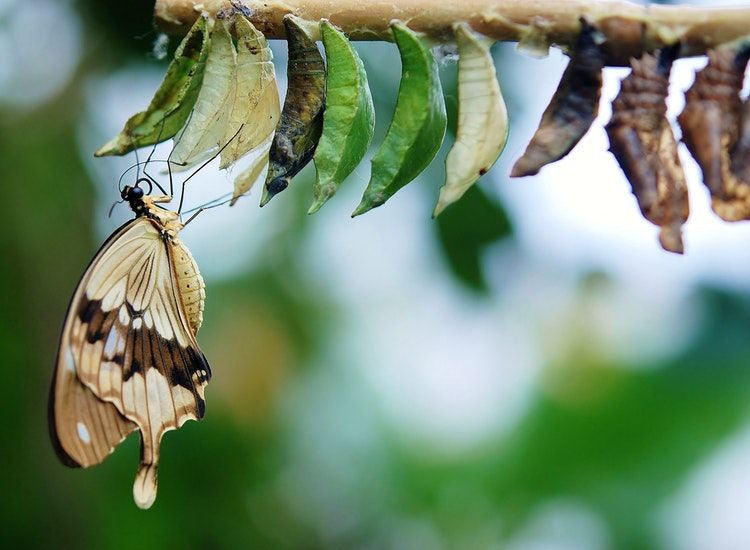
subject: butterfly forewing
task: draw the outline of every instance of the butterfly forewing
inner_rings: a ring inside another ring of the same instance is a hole
[[[191,255],[176,237],[176,230],[168,231],[165,226],[168,212],[159,215],[138,217],[118,230],[101,249],[83,277],[71,303],[62,336],[50,406],[53,438],[65,463],[74,466],[89,466],[101,462],[127,434],[137,428],[141,431],[141,462],[134,487],[135,500],[140,507],[148,508],[155,499],[160,440],[165,432],[179,427],[189,419],[201,419],[204,409],[204,388],[210,376],[210,369],[195,339],[203,308],[203,282]]]

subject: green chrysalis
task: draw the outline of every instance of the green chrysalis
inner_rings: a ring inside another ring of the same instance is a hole
[[[325,19],[321,24],[321,32],[328,66],[326,107],[324,115],[322,135],[314,156],[317,178],[313,188],[314,201],[308,213],[314,213],[335,193],[343,181],[356,167],[365,155],[374,134],[375,115],[372,98],[363,64],[356,51],[345,35]]]
[[[402,23],[395,23],[391,27],[395,41],[399,49],[402,62],[402,74],[394,116],[383,142],[372,160],[372,175],[361,202],[352,216],[360,215],[382,204],[400,189],[417,177],[433,159],[442,144],[446,129],[446,111],[436,62],[427,47],[414,32]]]
[[[135,149],[170,139],[183,127],[197,99],[203,78],[205,65],[209,49],[211,22],[207,17],[199,17],[196,22],[176,50],[174,58],[169,66],[165,77],[146,110],[136,114],[128,120],[120,133],[97,151],[94,156],[123,155]]]

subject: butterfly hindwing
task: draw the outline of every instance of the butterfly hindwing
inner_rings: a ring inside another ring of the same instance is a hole
[[[101,463],[127,435],[138,427],[124,417],[113,404],[99,400],[77,377],[71,356],[58,362],[49,401],[50,432],[53,445],[58,456],[63,463],[71,467],[87,467]]]
[[[77,465],[88,466],[102,461],[123,437],[138,427],[141,433],[141,463],[134,487],[134,495],[138,506],[149,507],[156,495],[156,479],[160,440],[165,432],[179,427],[189,419],[201,419],[204,411],[204,388],[210,376],[210,368],[195,339],[194,329],[186,313],[175,267],[175,256],[192,258],[175,235],[167,235],[159,221],[143,215],[122,227],[102,248],[83,277],[69,309],[58,358],[56,379],[51,406],[54,416],[54,430],[60,446]],[[82,417],[79,412],[82,406],[69,403],[71,394],[61,391],[72,386],[81,396],[77,400],[85,403],[103,420],[88,427],[97,415]],[[88,443],[81,438],[80,423],[90,432],[103,430],[102,443],[95,437]],[[200,300],[204,296],[202,282],[196,268],[190,275],[199,282]],[[92,455],[87,448],[96,439],[99,449]],[[54,393],[65,396],[66,402],[55,401]],[[82,450],[86,460],[79,460]]]

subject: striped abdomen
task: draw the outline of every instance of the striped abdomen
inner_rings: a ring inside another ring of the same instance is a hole
[[[189,325],[194,335],[198,332],[203,320],[203,316],[205,297],[205,285],[197,265],[191,253],[179,240],[172,240],[174,265],[178,294],[183,304]]]

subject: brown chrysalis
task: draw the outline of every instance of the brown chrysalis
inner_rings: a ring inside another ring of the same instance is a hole
[[[560,159],[569,153],[586,133],[597,116],[602,84],[603,55],[597,43],[597,30],[581,18],[581,31],[571,58],[553,98],[543,114],[540,125],[523,155],[515,164],[511,172],[512,178],[537,174],[542,167]]]
[[[726,221],[750,220],[750,186],[745,178],[747,172],[746,153],[750,136],[744,136],[740,140],[740,124],[743,108],[739,94],[743,83],[744,70],[750,55],[750,48],[731,48],[708,51],[708,65],[696,74],[695,82],[686,93],[686,107],[678,118],[683,134],[683,140],[702,171],[705,185],[709,188],[712,198],[712,207],[716,214]]]
[[[730,152],[731,163],[730,167],[733,174],[742,181],[746,182],[750,182],[750,99],[747,99],[743,102],[740,116],[739,133],[738,138],[734,146]]]
[[[264,205],[275,195],[287,188],[292,178],[308,164],[312,159],[322,132],[326,95],[326,66],[315,42],[294,16],[288,15],[283,19],[287,35],[289,58],[287,72],[288,82],[287,91],[279,122],[271,146],[269,156],[269,168],[260,205]]]
[[[641,59],[631,59],[632,73],[622,81],[620,92],[614,101],[612,118],[606,127],[610,142],[610,148],[630,183],[643,216],[648,220],[661,227],[659,239],[664,250],[680,253],[684,251],[680,228],[689,216],[688,196],[684,173],[678,157],[676,140],[666,116],[666,99],[668,91],[669,77],[676,50],[671,48],[662,50],[656,55],[644,54]]]

